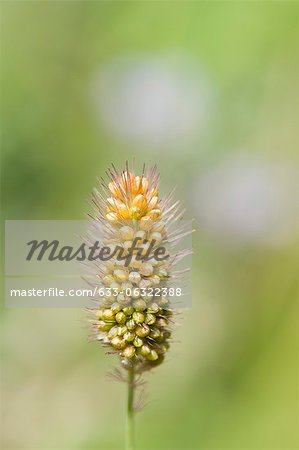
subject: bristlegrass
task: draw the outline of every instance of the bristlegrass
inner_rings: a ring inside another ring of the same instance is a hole
[[[135,396],[136,387],[140,384],[140,377],[145,371],[155,368],[163,362],[171,341],[173,319],[175,308],[167,294],[167,289],[178,275],[173,269],[178,260],[188,254],[188,250],[171,254],[171,242],[175,242],[184,234],[180,228],[174,230],[170,225],[182,218],[179,202],[173,202],[173,192],[160,200],[158,188],[159,176],[155,166],[146,172],[144,167],[141,175],[135,175],[134,167],[130,171],[127,162],[126,169],[120,172],[113,166],[107,173],[108,183],[101,178],[102,191],[94,190],[92,196],[93,212],[90,216],[94,223],[100,224],[103,235],[103,243],[113,252],[117,247],[122,249],[124,258],[129,255],[128,260],[115,257],[106,260],[96,261],[96,276],[94,284],[105,294],[94,299],[97,303],[95,308],[90,309],[92,316],[92,327],[95,338],[105,346],[108,352],[119,356],[122,369],[115,370],[117,378],[127,381],[128,387],[127,412],[127,430],[126,449],[134,450],[134,413],[136,409]],[[160,246],[167,250],[167,258],[155,258],[155,251]],[[138,240],[138,250],[133,249],[133,241]]]

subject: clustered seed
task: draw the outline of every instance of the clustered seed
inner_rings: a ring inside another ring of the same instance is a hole
[[[99,267],[98,284],[106,289],[110,289],[111,295],[105,295],[100,300],[100,307],[92,310],[95,317],[93,322],[97,337],[101,341],[120,356],[125,367],[134,364],[136,369],[142,371],[158,365],[163,361],[170,342],[171,334],[170,326],[172,314],[169,299],[161,294],[162,289],[156,294],[154,288],[166,288],[171,277],[171,267],[168,260],[148,259],[149,244],[155,242],[152,252],[162,243],[167,244],[167,228],[162,216],[158,198],[157,181],[155,177],[136,176],[127,170],[118,175],[114,175],[107,188],[110,195],[105,202],[102,214],[102,220],[108,222],[105,238],[105,245],[110,247],[112,253],[116,246],[121,247],[123,251],[122,256],[129,255],[134,240],[138,237],[138,250],[135,250],[129,263],[116,257],[102,263]]]
[[[170,318],[172,314],[169,308],[169,300],[161,295],[152,295],[149,289],[167,287],[168,272],[165,261],[158,261],[154,260],[146,261],[139,257],[146,251],[147,243],[139,245],[128,267],[124,266],[124,261],[118,261],[116,257],[103,266],[105,274],[101,279],[104,286],[113,290],[118,295],[112,296],[106,296],[101,302],[101,307],[94,312],[97,320],[96,325],[99,331],[106,334],[104,336],[100,334],[100,339],[111,346],[121,357],[132,360],[141,367],[157,365],[163,361],[165,353],[169,346],[170,330]],[[140,230],[140,223],[136,222],[134,231],[133,226],[121,226],[117,231],[118,239],[114,244],[126,249],[127,238],[133,240],[138,237],[146,241],[155,239],[157,246],[162,241],[164,224],[153,222],[148,230]]]
[[[146,305],[142,309],[133,307],[122,307],[116,302],[109,308],[101,308],[96,311],[97,325],[98,329],[102,332],[106,332],[105,343],[109,343],[121,356],[128,359],[135,358],[137,364],[144,366],[148,363],[154,363],[157,365],[163,361],[165,352],[169,347],[169,339],[171,334],[168,328],[171,312],[160,307],[157,303],[152,303],[150,307]]]

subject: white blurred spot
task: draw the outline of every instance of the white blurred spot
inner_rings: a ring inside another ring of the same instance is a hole
[[[205,174],[197,181],[193,193],[193,200],[200,224],[209,231],[216,234],[221,238],[237,242],[255,242],[273,245],[283,245],[294,238],[299,233],[299,206],[298,202],[299,182],[299,171],[291,165],[285,164],[273,164],[253,159],[249,157],[229,160]]]
[[[112,59],[98,73],[92,86],[92,95],[98,117],[103,124],[120,139],[130,139],[145,147],[152,146],[156,147],[175,145],[186,140],[191,140],[198,136],[206,121],[208,114],[210,95],[210,90],[195,62],[186,57],[166,58],[140,55],[142,56],[128,56]]]

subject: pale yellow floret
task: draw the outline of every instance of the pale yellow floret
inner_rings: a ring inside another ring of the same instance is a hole
[[[106,218],[111,221],[117,220],[140,220],[144,217],[148,217],[152,220],[158,220],[161,214],[158,202],[158,192],[156,188],[149,189],[149,182],[146,177],[142,176],[143,177],[136,176],[128,171],[124,171],[119,178],[112,181],[108,184],[108,188],[112,195],[112,197],[107,198],[107,213]]]

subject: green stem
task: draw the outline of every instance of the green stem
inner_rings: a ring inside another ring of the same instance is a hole
[[[132,365],[128,370],[128,392],[127,415],[127,431],[126,450],[134,450],[135,448],[135,438],[134,415],[134,404],[133,406],[134,400],[134,366],[132,363]]]

